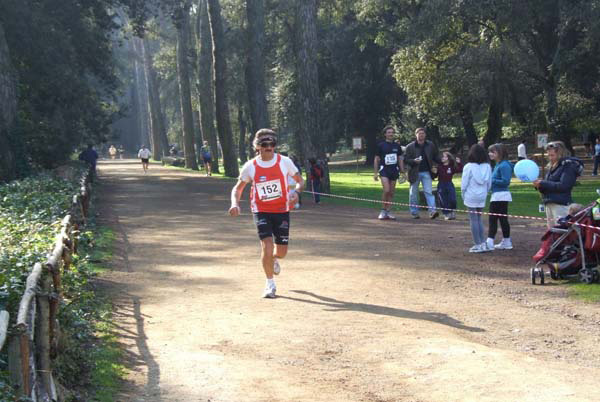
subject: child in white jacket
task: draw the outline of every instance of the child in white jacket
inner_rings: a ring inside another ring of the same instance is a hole
[[[469,252],[475,253],[491,251],[487,249],[481,212],[482,212],[486,202],[487,195],[491,187],[491,168],[487,158],[486,151],[482,146],[475,144],[470,148],[468,156],[468,163],[464,166],[462,175],[461,188],[463,201],[469,212],[469,217],[471,230],[474,242],[474,246],[469,249]]]

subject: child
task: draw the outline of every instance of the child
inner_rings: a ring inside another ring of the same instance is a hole
[[[511,194],[509,188],[513,171],[513,166],[508,160],[508,152],[503,144],[498,143],[491,145],[488,149],[488,157],[496,162],[492,175],[491,183],[491,196],[489,212],[506,215],[508,214],[508,203],[512,201]],[[496,249],[512,249],[513,247],[510,237],[510,227],[508,217],[503,216],[489,215],[488,237],[486,243],[486,247],[489,251]],[[494,239],[497,232],[498,224],[499,220],[502,229],[503,239],[499,244],[494,245]]]
[[[320,195],[318,194],[320,191],[321,178],[323,177],[323,170],[321,166],[317,162],[315,158],[309,158],[310,168],[310,177],[313,194],[315,203],[318,204],[320,203]]]
[[[484,234],[484,230],[481,213],[485,204],[488,192],[491,186],[491,169],[487,159],[485,150],[480,144],[475,144],[469,149],[468,162],[464,168],[461,183],[461,188],[463,201],[469,212],[469,218],[474,244],[468,251],[472,253],[477,253],[489,251],[486,246]]]
[[[451,220],[455,219],[455,213],[453,210],[457,209],[457,204],[455,187],[452,180],[454,174],[462,172],[462,166],[460,158],[455,158],[450,152],[443,152],[441,160],[442,164],[438,164],[437,170],[438,174],[438,184],[437,191],[440,198],[442,210],[445,220]]]

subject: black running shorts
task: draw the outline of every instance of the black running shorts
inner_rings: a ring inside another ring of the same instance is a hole
[[[283,245],[287,245],[289,240],[289,235],[290,219],[289,212],[285,213],[264,213],[260,212],[258,213],[254,213],[254,221],[257,227],[259,238],[262,240],[273,235],[275,244]]]
[[[398,180],[399,176],[399,169],[397,165],[392,165],[388,166],[384,166],[380,168],[379,173],[380,177],[385,177],[392,181],[394,181]]]
[[[149,159],[147,158],[141,158],[141,162],[143,163],[147,163],[145,164],[149,163]]]

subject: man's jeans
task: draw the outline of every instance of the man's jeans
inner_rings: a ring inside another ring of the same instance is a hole
[[[411,205],[418,205],[419,201],[419,185],[422,181],[423,185],[423,189],[429,209],[429,212],[432,213],[435,211],[435,198],[432,191],[432,180],[431,176],[429,172],[419,172],[418,177],[416,181],[410,185],[409,201]],[[416,215],[419,213],[419,209],[417,207],[411,206],[410,211],[412,215]]]

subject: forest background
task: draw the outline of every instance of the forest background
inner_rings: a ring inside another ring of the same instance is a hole
[[[8,180],[63,163],[85,144],[92,143],[102,150],[115,143],[134,153],[142,143],[151,147],[155,161],[166,155],[171,144],[179,144],[188,168],[197,169],[202,140],[209,142],[213,156],[221,155],[225,176],[236,177],[240,163],[249,159],[251,134],[261,127],[274,127],[280,134],[280,142],[303,161],[310,157],[325,159],[325,155],[351,146],[352,136],[365,138],[366,163],[371,164],[382,128],[388,124],[396,125],[403,144],[411,141],[415,127],[426,126],[429,137],[441,147],[457,151],[483,137],[485,142],[533,140],[536,133],[549,132],[552,139],[563,140],[568,146],[600,128],[600,69],[600,0],[201,0],[193,1],[171,0],[3,0],[0,4],[0,180]]]

